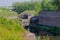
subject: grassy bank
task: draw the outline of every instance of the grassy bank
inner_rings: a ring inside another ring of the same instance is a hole
[[[4,8],[0,8],[0,16],[17,16],[18,14],[16,12],[8,10],[9,9]]]
[[[15,20],[8,19],[6,18],[0,17],[0,40],[26,40],[25,33],[26,32],[25,29],[24,30],[21,24],[18,24],[20,23]]]
[[[26,31],[20,23],[19,19],[15,19],[5,18],[10,16],[12,17],[13,16],[18,16],[18,14],[17,13],[13,11],[9,11],[9,10],[4,8],[0,8],[0,40],[26,40],[26,36],[25,35]]]

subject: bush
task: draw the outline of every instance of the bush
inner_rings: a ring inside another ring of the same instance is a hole
[[[19,14],[26,14],[24,13],[31,14],[38,15],[36,11],[32,10],[27,10]]]

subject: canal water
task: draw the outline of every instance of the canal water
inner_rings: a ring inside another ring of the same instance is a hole
[[[58,40],[56,39],[60,40],[60,36],[56,35],[58,36],[54,36],[54,34],[50,32],[44,31],[41,30],[39,33],[39,34],[35,32],[36,33],[32,33],[35,35],[35,40]],[[30,31],[30,29],[27,30]]]

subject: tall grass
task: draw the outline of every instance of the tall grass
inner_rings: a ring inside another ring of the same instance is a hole
[[[26,31],[24,30],[26,29],[23,29],[22,25],[18,22],[15,20],[8,19],[3,17],[0,17],[0,40],[26,40],[26,39],[25,35],[24,35]]]

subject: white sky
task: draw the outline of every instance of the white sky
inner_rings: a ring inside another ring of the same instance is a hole
[[[20,2],[29,1],[31,0],[0,0],[0,6],[9,6],[13,4],[13,2]]]

